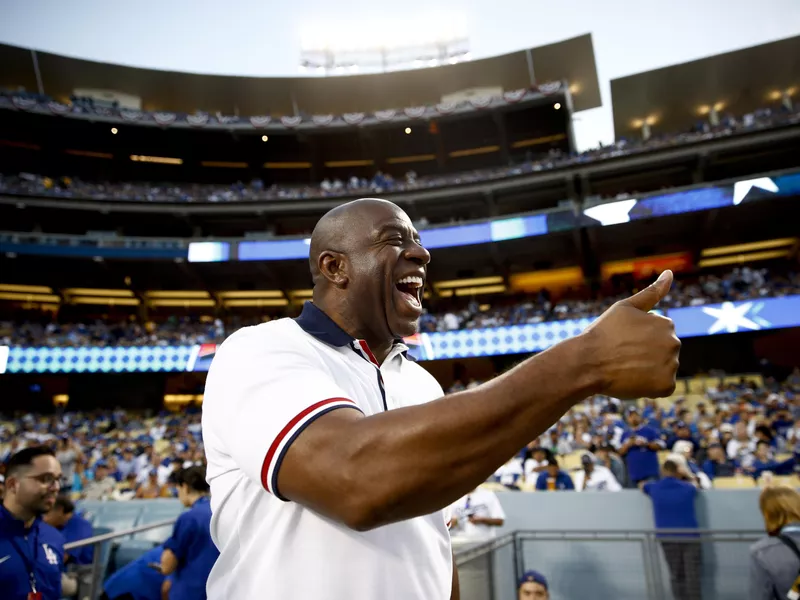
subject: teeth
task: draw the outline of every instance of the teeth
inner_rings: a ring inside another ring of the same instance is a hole
[[[409,284],[419,288],[423,286],[423,281],[421,277],[417,276],[408,276],[403,278],[396,283],[401,284]]]

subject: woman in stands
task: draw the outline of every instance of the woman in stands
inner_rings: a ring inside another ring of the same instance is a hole
[[[790,592],[800,593],[800,524],[800,493],[790,487],[775,486],[767,488],[762,492],[759,503],[768,536],[751,546],[750,593],[748,597],[752,600],[769,600],[789,598],[796,598]]]

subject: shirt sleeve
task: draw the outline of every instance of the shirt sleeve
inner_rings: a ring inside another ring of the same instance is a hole
[[[653,488],[653,482],[649,482],[644,485],[642,489],[645,494],[649,496],[651,496],[652,486]]]
[[[612,472],[609,470],[606,474],[607,487],[607,491],[615,492],[623,490],[620,484]]]
[[[284,501],[275,487],[281,462],[288,448],[309,424],[326,413],[339,408],[358,408],[335,382],[329,370],[316,353],[314,347],[298,335],[276,329],[273,335],[266,335],[256,327],[239,330],[220,347],[210,369],[206,386],[204,426],[208,426],[212,435],[218,442],[222,451],[230,456],[249,478],[260,483],[265,489]]]
[[[186,558],[187,552],[194,540],[194,532],[193,522],[188,513],[184,513],[177,519],[171,536],[164,544],[164,548],[171,550],[178,560],[179,565],[183,564]]]
[[[547,473],[543,472],[539,474],[539,475],[536,482],[536,489],[539,490],[545,490],[547,489],[546,485],[546,481]]]

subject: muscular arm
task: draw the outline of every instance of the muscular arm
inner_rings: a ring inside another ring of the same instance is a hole
[[[630,300],[651,292],[643,307],[620,302],[584,333],[535,356],[484,385],[419,406],[399,409],[367,417],[354,410],[337,409],[317,419],[290,445],[278,475],[278,487],[282,495],[357,530],[366,530],[437,511],[474,489],[523,446],[543,432],[575,403],[594,393],[607,393],[621,398],[642,395],[668,395],[673,390],[679,343],[668,319],[644,313],[668,290],[668,285],[658,293],[652,286]]]

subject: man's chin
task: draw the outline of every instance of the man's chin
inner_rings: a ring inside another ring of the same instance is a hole
[[[394,337],[398,339],[406,338],[415,335],[419,330],[419,319],[411,320],[396,318],[390,327]]]

